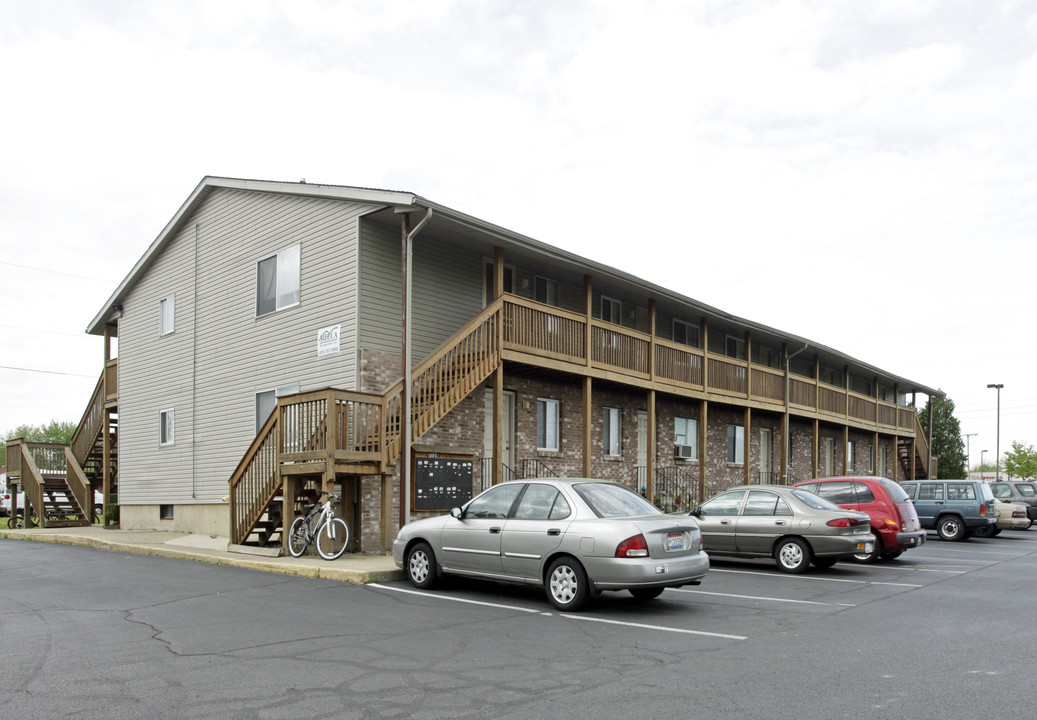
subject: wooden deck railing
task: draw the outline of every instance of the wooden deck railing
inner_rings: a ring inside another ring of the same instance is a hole
[[[99,435],[106,430],[106,406],[117,399],[117,360],[110,360],[102,371],[86,409],[70,441],[73,455],[80,464],[84,464]]]
[[[280,488],[279,464],[277,450],[278,439],[277,426],[279,413],[273,412],[250,445],[231,477],[229,498],[231,525],[231,544],[241,544],[259,519],[267,506]]]
[[[715,393],[762,404],[780,412],[784,412],[786,379],[784,371],[686,346],[613,324],[511,295],[503,297],[503,348],[524,361],[546,360],[553,367],[581,372],[588,368],[606,371],[612,376],[624,375],[641,384],[648,378],[660,385],[679,389]],[[826,383],[818,379],[789,375],[789,405],[794,411],[829,416],[886,431],[909,435],[914,433],[914,410]],[[589,338],[590,358],[585,346]],[[650,360],[654,353],[654,368]]]

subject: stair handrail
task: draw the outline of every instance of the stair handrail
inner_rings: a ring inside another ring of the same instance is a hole
[[[932,477],[929,471],[929,448],[928,441],[925,429],[921,425],[917,412],[912,412],[914,419],[914,426],[916,454],[917,454],[926,478]]]
[[[438,398],[423,409],[419,403],[412,401],[420,395],[421,388],[443,387],[433,382],[438,379],[436,371],[442,369],[441,362],[454,351],[467,344],[470,348],[481,345],[481,351],[476,357],[475,367],[468,372],[471,378],[479,377],[477,384],[485,379],[501,359],[501,340],[498,329],[503,312],[504,298],[500,297],[491,303],[439,347],[412,371],[411,391],[412,403],[411,414],[412,431],[411,441],[417,440],[461,399],[469,394],[473,388],[455,390],[449,398]],[[402,430],[400,425],[403,378],[385,390],[384,412],[386,443],[384,461],[388,466],[400,457]]]
[[[98,435],[103,430],[105,402],[107,363],[99,377],[88,405],[69,442],[76,460],[81,464],[85,462]]]
[[[80,464],[75,457],[70,446],[65,446],[64,451],[66,463],[66,483],[70,491],[70,495],[79,506],[81,516],[85,520],[91,520],[93,513],[93,500],[91,486]]]
[[[278,412],[271,413],[239,462],[229,481],[229,496],[232,544],[241,544],[261,516],[261,512],[275,495],[280,485],[277,433]],[[246,482],[255,476],[253,469],[261,476],[256,483]],[[243,496],[246,489],[252,490],[247,498]],[[262,468],[254,467],[261,464]]]
[[[37,466],[26,442],[20,439],[8,444],[8,452],[10,457],[11,444],[17,444],[17,451],[19,455],[20,469],[19,481],[25,498],[25,506],[23,510],[23,517],[25,521],[25,527],[28,527],[28,520],[30,513],[30,509],[35,511],[42,527],[45,521],[43,498],[43,483],[40,470]]]

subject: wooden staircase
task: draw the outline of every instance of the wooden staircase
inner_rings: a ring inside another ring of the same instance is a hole
[[[28,442],[19,438],[8,443],[8,484],[19,483],[25,493],[27,511],[36,515],[43,527],[78,526],[91,524],[94,520],[94,492],[102,490],[107,458],[110,496],[114,498],[118,464],[116,440],[118,426],[117,409],[117,360],[108,360],[105,365],[86,409],[68,445]]]
[[[905,475],[909,479],[925,479],[936,476],[936,458],[933,458],[933,466],[930,473],[929,462],[929,449],[927,436],[918,419],[918,415],[914,413],[915,423],[915,438],[898,438],[897,447],[898,458]]]
[[[402,448],[403,386],[402,378],[380,395],[332,389],[310,392],[279,398],[277,407],[250,445],[230,479],[231,543],[269,546],[282,543],[285,479],[288,475],[308,479],[294,494],[294,516],[305,503],[314,502],[319,488],[310,493],[310,479],[321,474],[385,474],[400,459]],[[411,372],[411,442],[419,439],[489,377],[501,361],[503,300],[496,300]]]

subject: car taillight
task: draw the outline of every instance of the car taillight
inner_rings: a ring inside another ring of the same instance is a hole
[[[617,548],[615,553],[615,557],[627,558],[646,557],[649,555],[646,540],[642,534],[638,534],[627,539],[620,543]]]
[[[981,505],[980,508],[980,515],[985,517],[986,513],[986,509],[987,511],[986,505]]]
[[[837,518],[828,521],[826,524],[832,527],[853,527],[861,525],[864,521],[858,518]]]

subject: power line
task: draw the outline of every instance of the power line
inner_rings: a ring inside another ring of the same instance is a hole
[[[47,370],[24,368],[9,366],[0,366],[1,369],[47,374],[69,376],[88,378],[93,378],[96,376]]]
[[[47,273],[54,274],[110,284],[113,284],[113,280],[103,279],[69,273],[48,269],[14,263],[7,261],[0,261],[0,264]]]

